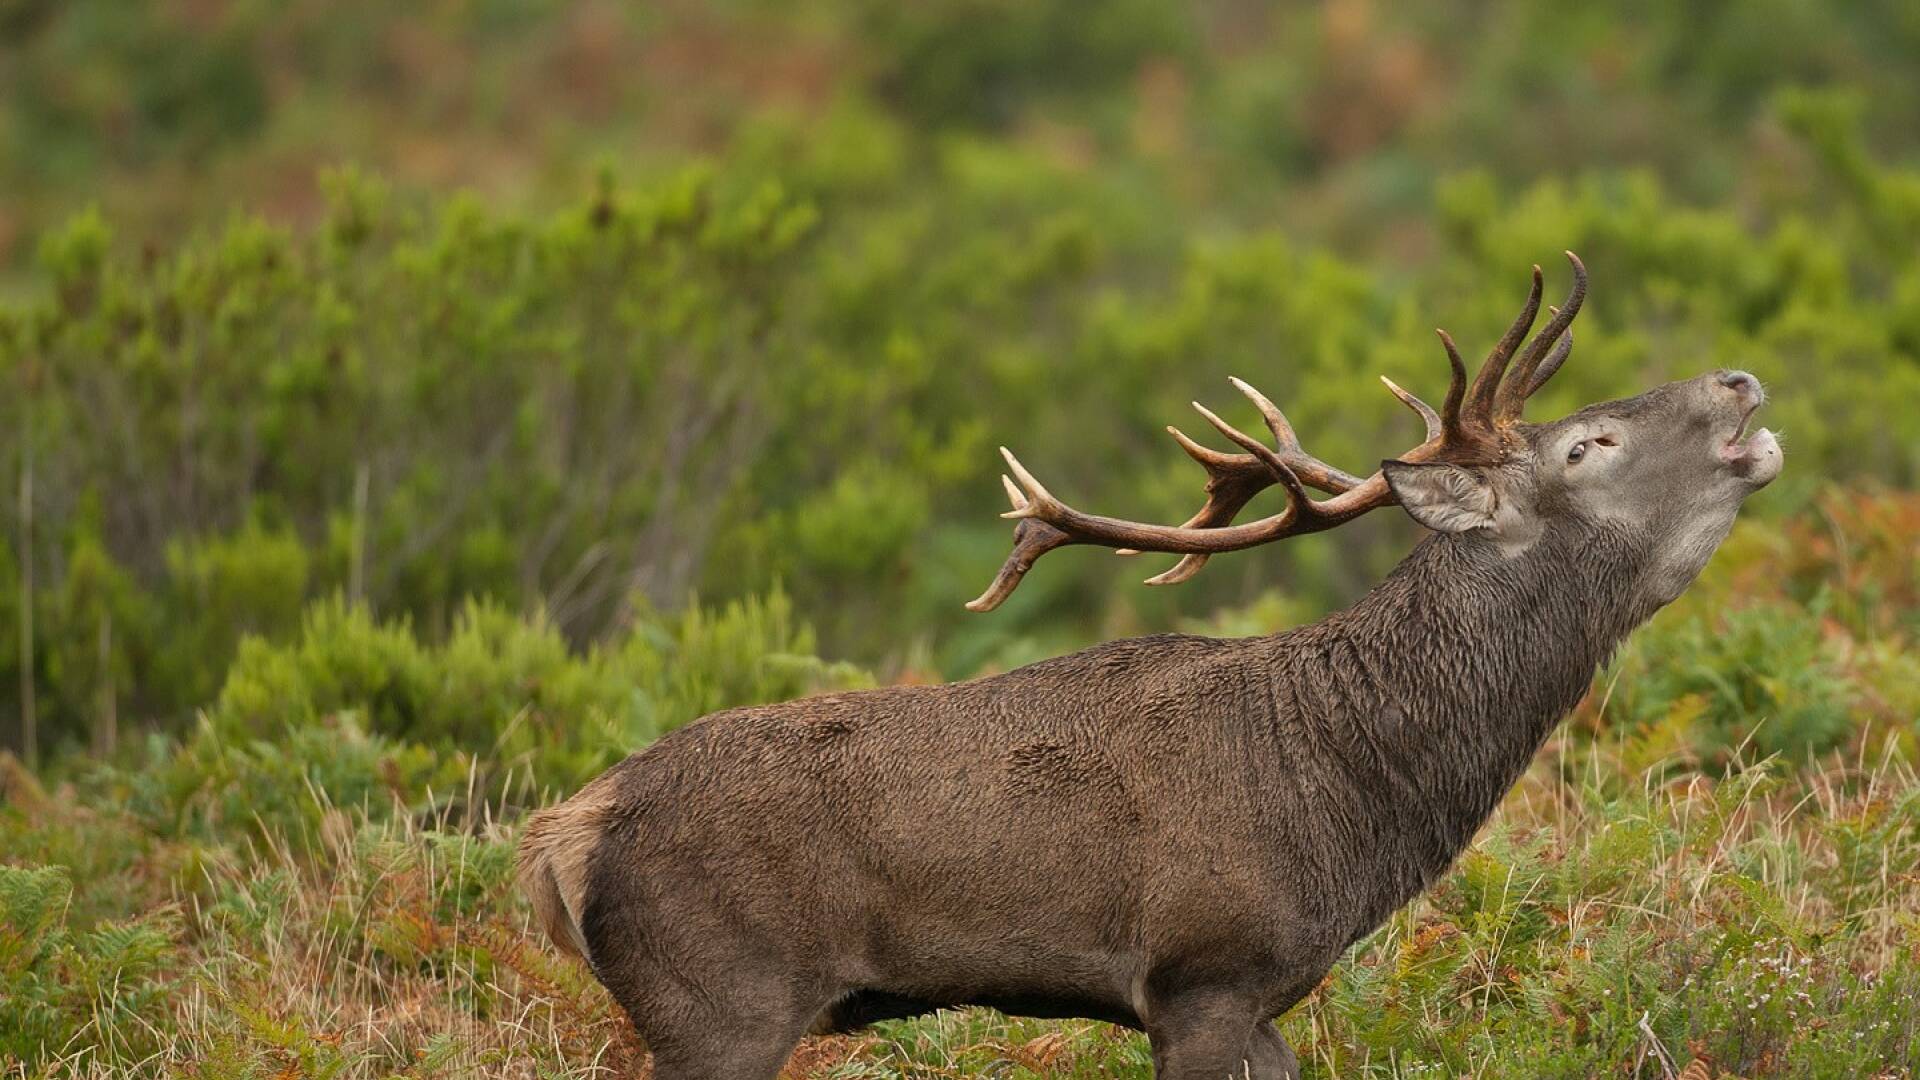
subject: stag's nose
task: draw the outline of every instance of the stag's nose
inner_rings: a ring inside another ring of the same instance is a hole
[[[1748,372],[1737,370],[1719,372],[1717,379],[1718,382],[1744,397],[1758,396],[1761,391],[1759,380]]]

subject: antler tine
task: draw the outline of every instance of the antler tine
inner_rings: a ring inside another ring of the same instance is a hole
[[[1208,471],[1207,502],[1183,527],[1211,527],[1228,523],[1259,492],[1275,482],[1272,470],[1252,455],[1228,455],[1200,446],[1174,426],[1166,430]],[[1250,384],[1236,378],[1229,380],[1259,408],[1282,448],[1284,463],[1302,482],[1339,495],[1360,485],[1364,481],[1326,465],[1300,451],[1300,442],[1281,410]],[[1431,406],[1383,375],[1380,379],[1397,398],[1424,419],[1427,444],[1437,444],[1443,430],[1442,418]],[[1146,580],[1146,584],[1155,586],[1181,583],[1194,577],[1210,558],[1205,554],[1188,554],[1166,571]],[[1456,399],[1465,388],[1464,368],[1454,385]],[[1137,549],[1118,549],[1115,554],[1138,555]]]
[[[1271,473],[1262,462],[1250,455],[1226,454],[1206,447],[1196,442],[1176,427],[1169,425],[1165,429],[1191,458],[1200,464],[1209,476],[1205,489],[1207,498],[1202,507],[1182,524],[1182,528],[1206,528],[1229,523],[1252,499],[1274,483]],[[1185,575],[1189,577],[1205,563],[1205,556],[1189,556],[1180,565],[1192,564]],[[1141,554],[1137,548],[1117,548],[1115,555],[1128,556]]]
[[[1027,519],[1019,522],[1015,531],[1014,547],[1002,565],[993,581],[979,597],[965,604],[966,610],[982,613],[994,610],[1014,591],[1039,557],[1056,548],[1076,542],[1060,529],[1039,520]]]
[[[1569,356],[1574,345],[1574,334],[1569,328],[1554,349],[1536,370],[1525,393],[1530,397],[1542,387],[1557,371]]]
[[[1175,426],[1169,425],[1165,429],[1187,453],[1207,471],[1209,479],[1205,487],[1206,499],[1202,507],[1182,524],[1182,528],[1206,528],[1227,524],[1257,495],[1272,484],[1271,474],[1262,463],[1248,455],[1224,454],[1198,444]],[[1148,585],[1177,583],[1189,579],[1205,565],[1208,555],[1187,554],[1167,571],[1146,579]],[[1134,556],[1141,553],[1138,548],[1115,548],[1115,555]]]
[[[1514,365],[1511,377],[1501,383],[1494,403],[1493,416],[1496,423],[1510,423],[1520,418],[1526,400],[1545,380],[1538,377],[1538,372],[1549,352],[1568,332],[1584,301],[1588,283],[1587,273],[1583,263],[1570,250],[1566,254],[1572,268],[1573,279],[1567,299],[1562,307],[1549,309],[1552,315],[1548,324],[1529,343]],[[1560,353],[1560,361],[1564,363],[1565,353]]]
[[[1230,377],[1229,382],[1252,402],[1261,413],[1278,446],[1278,458],[1303,484],[1331,494],[1341,494],[1361,484],[1362,478],[1333,467],[1305,452],[1295,431],[1277,405],[1258,390],[1237,377]],[[1240,445],[1248,448],[1247,436],[1227,426],[1216,416],[1197,403],[1192,404],[1217,428]],[[1266,470],[1272,467],[1265,462],[1265,447],[1250,451],[1256,461],[1235,456],[1238,469],[1256,468]]]
[[[1278,406],[1255,388],[1237,377],[1229,377],[1228,381],[1256,406],[1281,449],[1299,450],[1301,444],[1294,430]]]
[[[1425,423],[1427,442],[1441,438],[1444,431],[1444,424],[1440,415],[1430,406],[1421,399],[1402,388],[1389,377],[1382,375],[1379,379],[1395,397],[1419,415]]]
[[[1260,459],[1273,474],[1278,476],[1285,468],[1273,451],[1257,440],[1234,427],[1202,404],[1196,401],[1189,404],[1217,430],[1250,454]]]
[[[1019,482],[1018,489],[1008,482],[1008,478],[1003,474],[1002,479],[1014,504],[1014,509],[1001,515],[1005,519],[1018,519],[1038,517],[1049,507],[1059,505],[1043,485],[1024,467],[1007,447],[1003,446],[998,449],[1009,468]],[[1026,498],[1014,498],[1022,490]]]
[[[1488,355],[1476,376],[1469,392],[1465,419],[1470,427],[1491,428],[1493,421],[1493,410],[1496,393],[1506,372],[1510,359],[1536,318],[1542,296],[1544,282],[1541,268],[1537,265],[1532,268],[1532,281],[1527,301],[1506,332]]]
[[[1466,438],[1462,418],[1462,408],[1467,386],[1465,363],[1457,346],[1446,330],[1436,328],[1436,333],[1442,343],[1448,358],[1450,369],[1450,384],[1440,413],[1445,437],[1448,441],[1462,441]]]
[[[1197,402],[1192,406],[1220,432],[1244,448],[1264,465],[1274,480],[1287,490],[1291,504],[1286,514],[1294,514],[1312,502],[1298,477],[1279,454],[1237,429]]]
[[[1144,580],[1143,584],[1156,587],[1183,583],[1197,574],[1206,564],[1210,556],[1203,554],[1187,554],[1167,570]]]
[[[1025,509],[1028,505],[1028,500],[1024,494],[1011,478],[1002,473],[1001,479],[1005,492],[1008,496],[1011,504],[1016,511]]]
[[[1536,371],[1545,361],[1542,355],[1550,340],[1556,350],[1571,332],[1561,322],[1561,307],[1548,305],[1551,318],[1548,326],[1533,338],[1500,387],[1496,396],[1493,414],[1496,425],[1508,424],[1521,419],[1525,402],[1532,392]],[[1564,362],[1564,353],[1559,362]],[[1547,337],[1551,332],[1555,338]]]
[[[1049,551],[1075,542],[1067,533],[1048,523],[1028,516],[1039,509],[1039,500],[1032,498],[1009,476],[1001,474],[1002,483],[1013,509],[1007,516],[1021,518],[1016,525],[1014,547],[989,586],[980,596],[964,605],[968,610],[979,613],[994,610],[1013,592],[1038,558]],[[1000,451],[1011,469],[1031,491],[1044,496],[1046,491],[1004,446]]]
[[[1200,445],[1174,426],[1165,429],[1208,474],[1207,499],[1202,508],[1181,525],[1185,528],[1207,528],[1229,523],[1257,494],[1276,483],[1271,466],[1256,453],[1226,454]],[[1245,381],[1233,377],[1229,381],[1257,407],[1279,446],[1278,459],[1305,485],[1337,496],[1359,485],[1363,479],[1332,466],[1305,452],[1295,431],[1276,404]],[[1176,570],[1184,568],[1184,574],[1175,580],[1161,574],[1152,583],[1170,583],[1190,577],[1205,561],[1204,557],[1188,557]],[[1218,428],[1225,422],[1195,403],[1194,405]],[[1247,436],[1235,430],[1227,436],[1244,447]],[[1127,556],[1140,554],[1137,549],[1121,548],[1114,553]]]

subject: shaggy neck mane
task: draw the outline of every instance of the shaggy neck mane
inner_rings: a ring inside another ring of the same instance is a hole
[[[1574,707],[1614,648],[1650,612],[1634,601],[1642,556],[1623,535],[1550,533],[1524,553],[1508,559],[1479,537],[1429,536],[1390,576],[1353,607],[1316,624],[1272,637],[1276,722],[1305,760],[1329,778],[1302,809],[1321,816],[1323,871],[1379,884],[1378,894],[1368,898],[1365,926],[1371,928],[1437,877],[1467,845],[1559,721]]]

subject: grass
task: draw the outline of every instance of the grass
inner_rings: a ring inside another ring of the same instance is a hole
[[[1677,1076],[1909,1076],[1920,1060],[1920,776],[1884,742],[1864,740],[1853,750],[1796,768],[1765,761],[1716,780],[1696,773],[1619,791],[1618,756],[1630,746],[1554,747],[1509,798],[1481,840],[1441,884],[1362,945],[1282,1024],[1314,1076]],[[151,839],[128,815],[74,805],[71,792],[44,792],[17,770],[8,776],[7,863],[30,862],[68,845],[121,854],[83,881],[62,870],[1,869],[0,969],[15,990],[0,1016],[13,1029],[8,1076],[407,1077],[631,1075],[644,1055],[586,971],[535,942],[510,881],[511,827],[487,818],[385,819],[320,803],[317,845],[269,834],[235,848]],[[1148,1077],[1150,1061],[1142,1038],[1098,1023],[1021,1021],[973,1009],[883,1025],[866,1035],[807,1043],[788,1070],[794,1078]],[[28,1031],[54,1041],[22,1047]]]

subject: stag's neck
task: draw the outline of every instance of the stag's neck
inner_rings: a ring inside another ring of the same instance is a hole
[[[1508,558],[1483,541],[1436,536],[1424,540],[1392,575],[1354,607],[1301,632],[1281,662],[1301,666],[1281,680],[1306,690],[1280,693],[1327,767],[1349,780],[1351,796],[1378,836],[1368,848],[1393,865],[1392,884],[1375,900],[1390,911],[1426,885],[1464,849],[1556,725],[1575,705],[1615,646],[1653,610],[1635,602],[1636,559],[1620,545],[1578,537],[1543,537],[1530,551]]]

